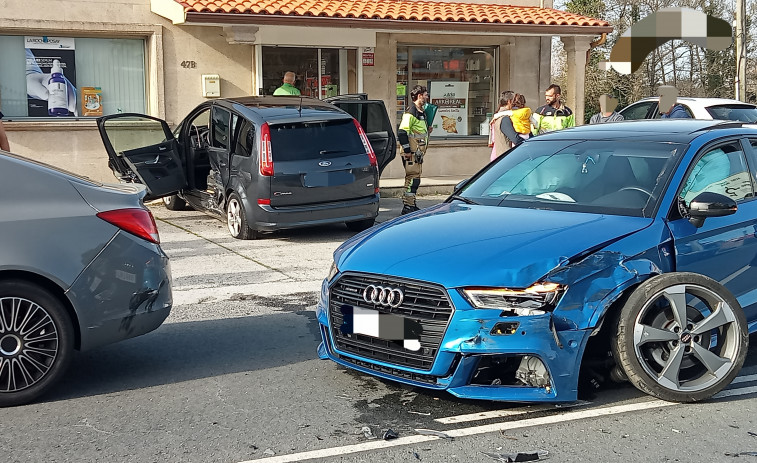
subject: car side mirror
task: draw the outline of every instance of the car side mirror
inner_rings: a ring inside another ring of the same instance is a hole
[[[688,214],[690,222],[697,228],[702,226],[706,218],[711,217],[720,217],[730,215],[736,212],[737,208],[737,203],[731,198],[721,194],[712,192],[703,192],[698,195],[692,200],[688,206]]]

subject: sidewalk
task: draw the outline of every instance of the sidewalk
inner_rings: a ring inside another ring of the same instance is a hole
[[[440,176],[438,177],[422,177],[418,192],[416,193],[420,196],[435,195],[447,195],[451,194],[455,186],[466,177],[446,176]],[[381,197],[400,197],[404,190],[404,178],[382,178],[380,181],[380,189]]]

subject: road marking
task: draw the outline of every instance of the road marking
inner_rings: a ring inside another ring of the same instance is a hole
[[[540,407],[528,409],[512,409],[496,410],[492,411],[438,418],[434,420],[434,421],[444,424],[450,424],[484,420],[495,418],[501,418],[521,415],[536,412],[552,410],[558,411],[560,409],[553,406],[549,407]]]
[[[450,437],[466,437],[500,431],[504,431],[580,420],[640,411],[656,409],[684,404],[659,400],[653,400],[646,402],[613,406],[587,410],[574,411],[541,417],[444,431]],[[330,458],[365,451],[376,450],[434,441],[442,438],[434,436],[415,435],[386,441],[380,440],[351,445],[309,451],[245,461],[240,463],[249,463],[256,461],[264,460],[268,463],[279,463],[296,462],[320,458]],[[757,386],[744,388],[728,389],[717,394],[712,398],[720,398],[750,394],[757,392]]]
[[[522,415],[536,412],[555,411],[555,412],[577,407],[590,405],[590,402],[584,401],[580,401],[573,403],[539,406],[528,408],[505,409],[499,410],[447,417],[439,418],[433,420],[443,424],[450,424],[467,422]]]
[[[740,383],[753,381],[757,381],[757,374],[752,374],[754,375],[737,376],[731,383],[732,384],[736,384]]]

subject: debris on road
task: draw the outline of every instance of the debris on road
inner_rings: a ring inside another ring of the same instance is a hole
[[[744,456],[757,456],[757,452],[751,451],[747,452],[739,452],[735,453],[727,452],[724,454],[727,456],[735,457]]]
[[[425,416],[429,416],[431,415],[430,411],[429,413],[420,412],[409,410],[408,409],[408,413],[420,415]]]
[[[391,429],[387,429],[382,436],[383,440],[388,440],[395,439],[399,437],[397,433]]]
[[[429,429],[418,428],[420,429],[414,429],[415,432],[419,434],[424,435],[434,436],[447,439],[453,439],[453,437],[443,432]]]
[[[266,456],[274,456],[275,454],[275,453],[271,448],[267,449],[262,453]]]
[[[418,460],[420,461],[421,459],[420,455],[416,452],[413,452],[414,457]]]
[[[543,450],[537,451],[510,453],[499,453],[481,452],[485,455],[497,461],[510,463],[517,462],[538,461],[547,457],[550,452]]]
[[[679,430],[674,428],[673,427],[672,432],[677,433],[679,433],[680,435],[681,431]]]
[[[757,437],[757,433],[749,431],[748,432],[748,433],[750,436]]]
[[[371,428],[367,426],[363,426],[360,431],[368,439],[376,439],[377,437],[372,432]]]
[[[403,392],[400,398],[400,402],[402,405],[406,405],[415,400],[415,399],[418,395],[418,393],[417,392],[407,391],[403,391]]]

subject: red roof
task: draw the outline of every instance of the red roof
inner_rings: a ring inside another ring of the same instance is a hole
[[[388,20],[407,20],[427,22],[446,22],[578,26],[609,27],[609,22],[549,8],[467,3],[447,3],[427,1],[381,0],[173,0],[181,5],[186,13],[223,13],[239,14],[342,18]]]

